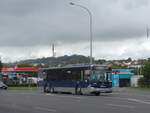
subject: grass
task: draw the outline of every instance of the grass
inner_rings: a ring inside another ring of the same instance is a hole
[[[15,90],[37,90],[37,87],[35,86],[30,86],[32,87],[26,86],[12,86],[8,87],[8,89]]]
[[[131,88],[133,89],[146,91],[150,91],[150,88]]]

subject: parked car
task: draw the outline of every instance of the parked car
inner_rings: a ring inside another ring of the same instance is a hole
[[[9,87],[7,85],[1,82],[0,83],[0,89],[7,89]]]

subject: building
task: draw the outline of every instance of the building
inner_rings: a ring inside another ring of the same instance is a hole
[[[38,73],[39,68],[2,68],[1,71],[1,75],[0,73],[1,77],[1,80],[5,83],[9,85],[24,84],[28,84],[29,81],[28,80],[29,77],[36,77],[38,76],[37,72]]]
[[[139,87],[138,82],[139,79],[144,77],[142,76],[144,75],[135,75],[137,76],[132,76],[131,81],[131,87]]]
[[[112,86],[115,87],[130,87],[131,85],[131,78],[135,75],[135,71],[131,69],[116,69],[112,71]]]

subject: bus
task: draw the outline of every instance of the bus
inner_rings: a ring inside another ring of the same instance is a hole
[[[85,64],[81,64],[79,65],[72,65],[61,67],[55,67],[40,69],[40,73],[42,73],[42,75],[44,83],[44,92],[48,92],[52,93],[61,91],[64,92],[69,92],[73,93],[77,95],[82,94],[92,94],[99,95],[102,93],[112,93],[112,89],[111,72],[112,72],[111,67],[104,65],[95,65]]]

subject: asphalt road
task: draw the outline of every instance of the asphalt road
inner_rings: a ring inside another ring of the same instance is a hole
[[[115,89],[115,91],[111,94],[107,94],[99,96],[79,96],[68,94],[48,94],[42,93],[39,89],[38,91],[24,90],[0,90],[0,113],[150,113],[150,92],[146,91],[141,91],[130,89],[125,88],[121,89]]]

